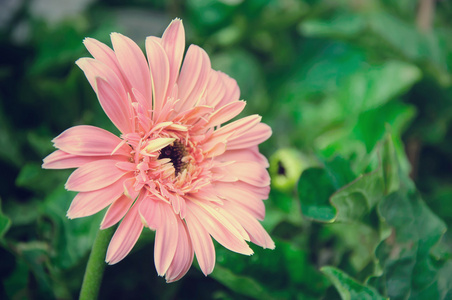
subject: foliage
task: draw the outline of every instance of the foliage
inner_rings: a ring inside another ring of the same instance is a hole
[[[90,124],[117,132],[104,114],[83,74],[74,64],[75,60],[88,54],[82,43],[84,36],[94,37],[108,44],[109,33],[115,31],[124,33],[143,45],[145,35],[159,35],[173,17],[182,17],[189,42],[202,46],[210,55],[213,67],[237,79],[243,99],[247,100],[246,114],[260,113],[273,130],[273,137],[260,148],[270,161],[272,191],[266,203],[267,215],[263,224],[275,241],[276,249],[271,251],[252,246],[256,254],[247,258],[216,245],[217,267],[207,278],[194,266],[181,281],[169,285],[156,275],[153,264],[153,234],[147,230],[129,257],[117,265],[107,267],[99,298],[219,299],[452,299],[452,235],[446,230],[452,226],[452,55],[452,5],[447,1],[437,1],[431,17],[424,5],[434,1],[403,1],[255,0],[163,1],[159,0],[105,1],[86,0],[64,7],[66,1],[53,0],[49,6],[41,7],[38,1],[6,1],[0,25],[0,162],[2,169],[0,223],[1,299],[77,299],[89,253],[102,217],[101,213],[88,218],[68,220],[65,215],[74,194],[64,190],[63,185],[70,172],[41,170],[41,159],[52,151],[51,139],[65,129],[78,124]]]

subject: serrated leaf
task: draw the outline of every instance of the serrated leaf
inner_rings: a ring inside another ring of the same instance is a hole
[[[381,296],[374,288],[365,286],[366,285],[361,284],[351,277],[344,272],[340,270],[333,267],[325,266],[320,269],[330,280],[333,284],[341,296],[342,300],[359,300],[357,299],[366,300],[381,300],[388,299]]]
[[[403,188],[388,196],[379,204],[378,209],[380,216],[392,229],[392,235],[377,247],[376,254],[384,271],[384,276],[371,279],[372,284],[382,290],[386,291],[388,297],[392,299],[440,299],[440,292],[438,288],[438,264],[430,253],[433,247],[439,240],[446,230],[444,222],[431,212],[422,200],[418,192]],[[447,280],[452,286],[452,276]]]
[[[358,221],[364,216],[369,213],[378,201],[382,199],[384,192],[384,185],[383,174],[381,169],[361,176],[351,183],[343,187],[336,191],[333,179],[326,170],[317,168],[311,168],[303,172],[298,184],[298,195],[301,203],[301,207],[303,214],[317,221],[330,222],[336,221],[349,222],[354,222]]]

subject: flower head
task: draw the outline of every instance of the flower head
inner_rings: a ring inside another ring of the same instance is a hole
[[[215,251],[211,236],[229,250],[248,255],[254,253],[247,244],[247,240],[266,248],[274,248],[274,243],[258,221],[264,218],[265,208],[262,200],[268,197],[270,179],[267,171],[268,161],[259,153],[258,144],[269,138],[272,129],[260,122],[261,116],[253,115],[222,125],[238,115],[245,106],[245,102],[239,100],[239,89],[235,80],[220,72],[212,69],[209,58],[204,50],[194,44],[189,47],[182,63],[185,46],[185,35],[181,20],[175,19],[160,38],[150,36],[146,40],[146,58],[140,48],[130,39],[118,33],[111,33],[113,49],[91,38],[84,39],[85,45],[94,58],[82,58],[77,61],[97,95],[102,108],[121,133],[120,138],[100,128],[89,126],[76,126],[68,129],[52,140],[57,150],[44,159],[43,167],[51,169],[77,168],[67,180],[66,189],[79,192],[71,203],[67,215],[70,219],[92,215],[108,207],[101,225],[101,230],[120,223],[108,247],[106,261],[111,264],[119,262],[130,252],[145,226],[155,231],[155,264],[158,274],[170,282],[179,279],[189,270],[195,253],[202,272],[206,275],[212,272],[215,262]]]

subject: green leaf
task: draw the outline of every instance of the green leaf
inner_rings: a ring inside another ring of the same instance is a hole
[[[370,282],[381,290],[386,292],[391,299],[405,299],[409,297],[413,299],[442,299],[438,288],[439,268],[441,262],[436,260],[431,254],[432,248],[439,240],[446,230],[444,222],[431,212],[422,200],[418,192],[409,190],[405,187],[386,197],[378,206],[379,215],[392,229],[392,235],[378,246],[376,254],[384,271],[384,276],[377,278],[372,278]],[[446,280],[452,287],[452,275]]]
[[[311,168],[303,172],[298,184],[298,194],[301,204],[301,208],[304,215],[317,221],[328,222],[340,221],[345,222],[355,222],[360,220],[367,214],[368,214],[378,201],[382,199],[384,192],[384,185],[383,174],[381,169],[361,176],[351,183],[337,190],[338,185],[341,181],[329,174],[326,169]],[[334,173],[337,177],[341,173]]]
[[[325,266],[320,269],[330,280],[338,291],[340,295],[343,300],[361,299],[372,300],[380,300],[387,299],[383,297],[374,289],[361,284],[352,278],[342,271],[333,267]]]
[[[66,216],[67,210],[75,194],[74,192],[68,192],[60,185],[47,197],[42,205],[42,213],[51,223],[43,223],[43,228],[41,229],[47,236],[54,249],[52,253],[51,258],[60,268],[65,269],[72,267],[84,257],[92,247],[96,234],[99,229],[100,223],[102,216],[101,212],[93,216],[70,220]]]
[[[412,64],[398,61],[389,61],[380,65],[376,65],[364,68],[350,76],[341,87],[339,91],[338,100],[344,105],[343,107],[349,112],[361,112],[381,106],[390,100],[406,91],[421,78],[421,73],[419,69]]]
[[[331,198],[331,202],[338,211],[333,221],[352,222],[360,220],[371,211],[374,207],[382,198],[384,194],[384,182],[382,169],[380,167],[379,169],[370,173],[361,176],[352,183],[336,192]]]
[[[325,169],[315,168],[310,168],[303,172],[298,183],[298,195],[301,205],[301,209],[304,215],[317,221],[330,222],[334,221],[336,213],[336,209],[332,207],[329,201],[330,196],[336,191],[336,189],[332,182],[332,179]]]
[[[11,221],[8,216],[7,216],[2,212],[1,205],[1,197],[0,200],[0,240],[4,239],[3,238],[3,237],[10,227],[11,225]]]
[[[210,276],[214,278],[218,281],[226,286],[235,292],[256,299],[261,299],[266,300],[276,299],[269,294],[263,286],[254,280],[252,278],[235,274],[227,268],[217,265],[216,265],[214,270]]]

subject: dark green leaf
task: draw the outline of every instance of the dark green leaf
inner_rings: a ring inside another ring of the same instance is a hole
[[[0,240],[4,239],[3,238],[3,237],[10,227],[11,225],[11,220],[2,212],[1,205],[1,197],[0,200]]]
[[[357,299],[368,300],[382,300],[387,298],[382,297],[379,293],[372,288],[361,284],[352,278],[342,271],[333,267],[326,267],[321,267],[321,270],[330,280],[336,288],[340,295],[343,300],[353,300]]]

